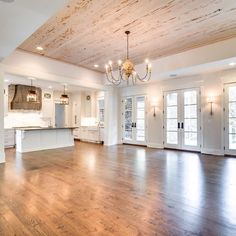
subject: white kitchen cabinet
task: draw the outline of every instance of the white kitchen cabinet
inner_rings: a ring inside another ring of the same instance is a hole
[[[10,147],[16,146],[15,145],[15,130],[13,129],[4,129],[4,144],[5,148]]]
[[[73,131],[74,139],[79,139],[79,128],[75,128]]]
[[[101,142],[105,139],[103,139],[104,134],[104,128],[97,127],[91,126],[82,126],[82,127],[75,129],[73,133],[75,139],[80,139],[81,141],[94,142]]]

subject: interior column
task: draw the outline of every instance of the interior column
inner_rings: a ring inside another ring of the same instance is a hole
[[[116,87],[110,86],[106,86],[104,99],[105,103],[105,111],[104,130],[104,145],[113,145],[117,144],[118,140],[118,94],[118,90]]]
[[[3,72],[1,66],[0,67],[0,163],[4,163],[5,161],[4,141],[4,87],[3,83],[4,79]]]

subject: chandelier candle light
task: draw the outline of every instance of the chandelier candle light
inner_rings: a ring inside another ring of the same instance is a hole
[[[141,78],[135,70],[133,62],[129,59],[129,37],[130,31],[125,31],[125,33],[127,36],[127,54],[126,59],[123,64],[121,60],[118,60],[118,74],[119,72],[118,78],[115,78],[113,74],[113,70],[112,61],[109,61],[108,64],[105,65],[106,73],[107,80],[111,83],[118,85],[122,82],[120,81],[126,81],[128,85],[129,83],[129,79],[131,79],[133,84],[134,84],[139,80],[143,82],[145,82],[149,80],[151,76],[151,65],[148,60],[148,59],[145,60],[146,66],[146,72],[145,76]]]

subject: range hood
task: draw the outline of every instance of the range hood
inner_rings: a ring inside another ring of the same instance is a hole
[[[9,84],[8,90],[10,106],[11,111],[12,110],[41,110],[42,106],[42,93],[41,88],[28,86],[26,85],[15,84],[11,84],[10,86]],[[36,91],[37,99],[37,101],[35,102],[27,102],[27,95],[29,90],[31,90],[32,89]]]

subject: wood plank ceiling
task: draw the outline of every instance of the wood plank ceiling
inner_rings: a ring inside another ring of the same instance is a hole
[[[50,19],[22,44],[19,48],[34,53],[38,53],[48,57],[63,61],[94,70],[103,71],[105,63],[109,60],[117,61],[119,59],[124,59],[126,54],[126,40],[124,30],[131,30],[130,41],[130,57],[136,64],[143,62],[145,58],[154,59],[176,53],[236,36],[236,0],[71,0],[67,6]],[[37,51],[35,47],[39,45],[43,47],[44,51]],[[100,68],[94,68],[94,64],[100,65]]]

